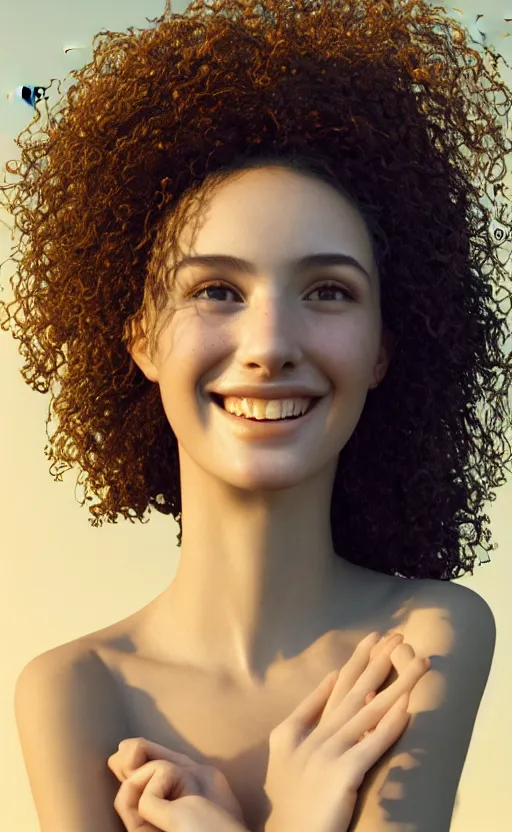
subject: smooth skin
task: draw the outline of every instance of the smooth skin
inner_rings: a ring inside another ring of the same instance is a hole
[[[223,829],[232,828],[227,825],[231,818],[234,828],[245,829],[242,809],[235,797],[223,772],[213,766],[197,763],[188,756],[142,738],[132,738],[121,741],[118,751],[109,757],[108,766],[121,783],[114,805],[127,830],[136,830],[140,832],[152,832],[169,828],[187,829],[189,820],[197,814],[202,818],[209,808],[219,810],[218,817],[224,820]]]
[[[165,413],[178,442],[182,499],[183,536],[177,573],[152,609],[151,632],[162,656],[172,663],[183,662],[225,679],[250,694],[269,684],[292,663],[284,657],[298,658],[323,634],[339,630],[340,615],[347,623],[358,617],[373,584],[368,571],[358,567],[333,550],[330,507],[339,454],[354,433],[369,394],[385,376],[392,349],[381,315],[379,278],[372,254],[371,239],[359,214],[334,189],[309,177],[273,168],[248,172],[217,187],[198,227],[187,225],[179,240],[183,255],[243,258],[251,267],[184,265],[172,285],[173,315],[161,331],[155,354],[140,333],[131,348],[132,357],[149,380],[158,384]],[[256,388],[259,398],[272,398],[287,385],[322,396],[308,421],[279,438],[258,438],[245,419],[228,418],[209,395]],[[298,268],[300,259],[324,253],[350,256],[359,262],[371,279],[354,266],[338,265]]]
[[[378,634],[372,633],[360,643],[347,663],[338,674],[330,674],[271,735],[269,760],[265,789],[273,807],[265,832],[347,832],[355,808],[359,789],[367,772],[401,736],[410,720],[407,711],[410,692],[429,669],[430,660],[417,657],[410,645],[401,644],[402,636],[392,636],[379,645]],[[386,680],[395,662],[394,652],[400,656],[402,671],[392,685],[374,696]]]
[[[359,788],[367,772],[402,734],[409,721],[407,710],[410,692],[429,669],[430,660],[417,657],[410,645],[402,644],[402,635],[392,634],[380,640],[379,633],[372,633],[361,641],[351,657],[341,670],[329,674],[321,683],[269,736],[269,758],[265,790],[273,808],[265,828],[267,832],[303,832],[347,832],[354,811]],[[122,741],[117,752],[108,759],[108,766],[122,783],[114,805],[128,832],[209,832],[213,830],[239,832],[244,829],[242,812],[223,774],[212,766],[199,765],[189,758],[141,738]],[[398,677],[388,688],[377,693],[388,677],[393,666],[398,672]]]

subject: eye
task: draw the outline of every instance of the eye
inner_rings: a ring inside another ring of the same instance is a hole
[[[354,294],[338,284],[333,282],[328,282],[319,286],[312,290],[310,294],[327,292],[332,294],[336,292],[340,293],[346,297],[343,298],[352,301],[356,300]],[[334,298],[325,298],[324,296],[323,300],[337,300]]]
[[[220,282],[213,282],[203,286],[190,296],[194,299],[201,299],[201,295],[202,295],[206,292],[230,292],[235,295],[235,290],[232,289],[224,284]],[[203,299],[210,300],[218,300],[218,298],[207,297]]]
[[[226,300],[226,298],[216,298],[209,295],[205,297],[201,298],[205,293],[218,292],[224,293],[229,292],[234,295],[236,291],[225,284],[221,282],[212,282],[202,286],[189,297],[197,300],[201,299],[218,301]],[[331,281],[323,284],[312,290],[309,295],[316,293],[322,293],[326,292],[332,294],[337,292],[343,295],[341,301],[345,300],[354,301],[355,297],[354,293],[341,286],[337,283]],[[328,298],[323,297],[319,300],[341,300],[332,297]]]

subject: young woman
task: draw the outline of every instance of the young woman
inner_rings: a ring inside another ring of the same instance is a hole
[[[495,445],[505,426],[512,368],[500,348],[508,323],[493,290],[511,294],[474,178],[495,170],[507,149],[497,112],[487,100],[490,79],[505,97],[508,92],[467,44],[467,34],[424,2],[235,2],[206,5],[198,1],[183,16],[167,10],[151,29],[97,36],[93,61],[78,74],[44,142],[26,142],[10,211],[21,213],[25,233],[18,250],[19,278],[6,313],[26,351],[25,380],[53,397],[57,423],[47,453],[57,467],[80,464],[94,525],[143,516],[150,507],[178,520],[181,555],[177,576],[157,598],[125,620],[39,655],[23,670],[16,688],[16,716],[26,765],[43,832],[88,832],[164,828],[143,813],[158,793],[172,810],[172,781],[180,766],[213,766],[231,817],[216,797],[189,814],[196,829],[231,823],[280,832],[306,824],[311,832],[348,828],[360,832],[448,831],[456,792],[492,660],[495,636],[493,615],[479,595],[449,580],[473,571],[477,547],[489,549],[483,509],[510,458]],[[146,744],[142,762],[120,776],[118,744],[137,737]],[[367,638],[373,632],[397,637],[379,647]],[[158,773],[161,793],[148,782]]]

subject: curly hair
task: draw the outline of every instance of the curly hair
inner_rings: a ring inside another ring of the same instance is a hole
[[[507,479],[502,475],[512,454],[504,433],[510,426],[511,363],[500,346],[510,332],[502,302],[512,297],[499,245],[492,232],[492,211],[481,203],[483,183],[499,183],[506,174],[507,135],[488,93],[500,92],[509,111],[512,97],[496,71],[496,55],[486,48],[493,71],[468,44],[468,32],[424,0],[230,0],[208,3],[196,0],[183,15],[172,12],[170,1],[151,27],[118,33],[103,30],[94,36],[92,61],[73,75],[77,80],[54,108],[38,140],[18,138],[22,158],[6,166],[20,180],[2,187],[22,237],[15,252],[14,301],[3,307],[25,361],[21,376],[37,391],[50,394],[45,453],[56,481],[75,464],[88,502],[93,526],[123,518],[142,521],[152,508],[177,519],[181,546],[181,501],[177,441],[165,415],[158,385],[147,380],[127,351],[135,332],[144,325],[153,350],[172,307],[173,269],[166,265],[185,224],[220,182],[250,168],[277,166],[325,181],[358,208],[370,235],[381,284],[381,318],[397,344],[385,381],[369,393],[358,424],[339,457],[330,507],[334,551],[352,562],[380,572],[409,578],[454,579],[473,572],[477,549],[494,550],[481,507]],[[57,426],[51,437],[48,431],[53,409]],[[493,202],[506,188],[495,184]]]

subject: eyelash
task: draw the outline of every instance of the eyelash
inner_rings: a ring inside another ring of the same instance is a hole
[[[348,300],[353,302],[357,299],[354,293],[332,281],[324,283],[310,291],[315,292],[324,289],[330,289],[340,291],[344,293]],[[234,293],[237,291],[221,281],[213,281],[204,284],[191,295],[191,299],[201,299],[197,296],[208,289],[218,288],[225,289]],[[207,300],[211,300],[209,297]]]

